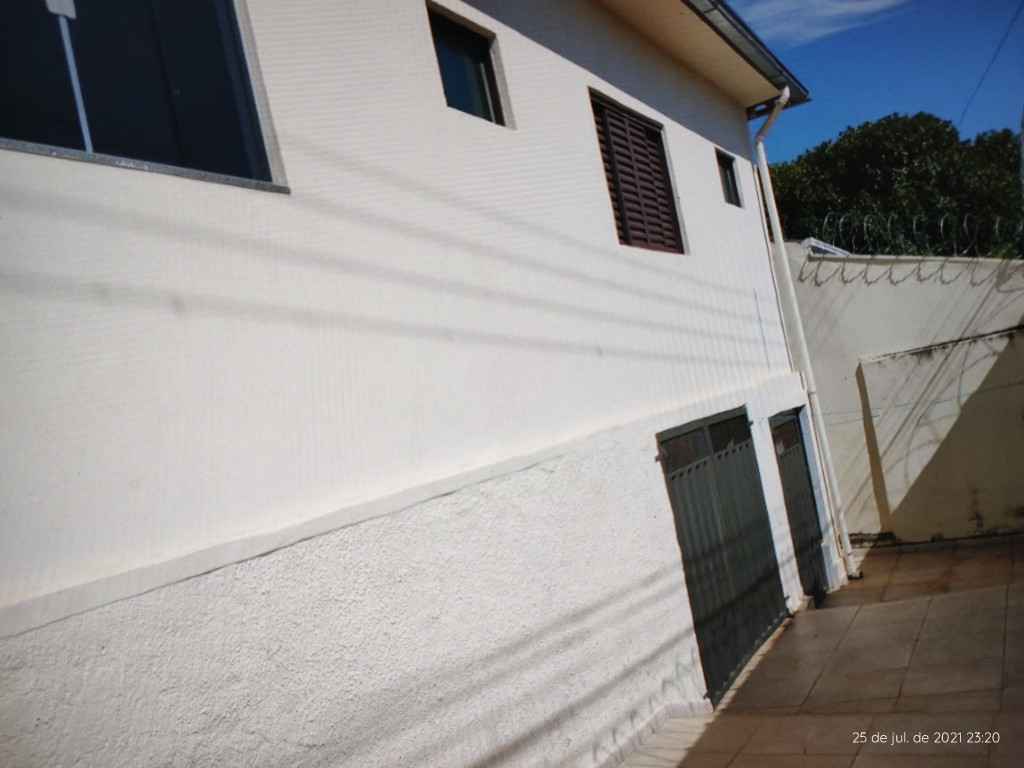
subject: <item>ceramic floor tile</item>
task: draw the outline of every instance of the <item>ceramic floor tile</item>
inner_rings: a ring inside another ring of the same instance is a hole
[[[929,566],[953,561],[954,549],[949,542],[937,542],[906,544],[900,546],[900,555],[898,563],[902,568],[915,565]]]
[[[994,573],[988,573],[984,574],[956,574],[948,581],[948,590],[951,592],[978,590],[993,585],[1005,585],[1010,579],[1010,573],[1004,576]]]
[[[1010,660],[1004,661],[1002,682],[1003,688],[1024,687],[1024,660],[1018,656]]]
[[[679,764],[677,768],[726,768],[734,758],[734,753],[724,753],[702,752],[704,753],[688,753]]]
[[[751,692],[760,689],[780,686],[786,690],[808,692],[825,668],[831,654],[818,654],[814,657],[803,660],[790,657],[769,658],[756,668],[736,692],[747,689]]]
[[[760,727],[764,721],[764,717],[757,715],[733,714],[720,714],[711,722],[691,749],[690,752],[732,752],[739,751]]]
[[[845,587],[838,592],[829,595],[826,600],[826,609],[832,609],[840,607],[858,606],[868,604],[874,604],[880,602],[883,598],[886,586],[884,585],[857,588],[851,587]]]
[[[825,702],[854,701],[876,699],[894,699],[898,696],[907,670],[903,668],[880,670],[840,672],[822,675],[807,697],[807,704],[818,704]]]
[[[962,557],[958,554],[954,559],[954,571],[965,570],[989,571],[993,573],[998,572],[1009,577],[1014,564],[1014,559],[1008,550],[996,548],[979,548],[978,556],[968,557]]]
[[[1008,606],[1024,607],[1024,583],[1014,583],[1007,586],[1007,602]],[[1024,555],[1021,560],[1015,564],[1015,567],[1019,565],[1024,565]]]
[[[962,539],[958,541],[954,550],[954,557],[957,561],[972,559],[988,560],[996,558],[1001,559],[1010,559],[1012,551],[1012,541],[1008,541],[1004,538],[995,539],[994,537],[977,537],[975,538]]]
[[[927,547],[903,547],[880,558],[864,557],[865,578],[831,595],[827,607],[799,613],[762,649],[716,715],[704,718],[669,718],[648,738],[630,768],[833,768],[1010,768],[1024,768],[1024,746],[1016,745],[1016,722],[1024,723],[1024,584],[1011,583],[1004,557],[988,563],[984,547],[956,548],[941,544]],[[997,753],[994,745],[913,743],[914,733],[982,731],[1003,728],[1004,747]],[[907,734],[906,743],[853,745],[853,730]],[[1024,539],[1021,535],[1021,559],[1024,563]]]
[[[880,714],[893,712],[898,700],[895,697],[891,698],[863,699],[847,701],[838,701],[830,699],[808,699],[801,709],[801,713],[822,714]]]
[[[755,686],[749,685],[742,687],[724,708],[731,712],[743,712],[769,710],[784,708],[794,708],[798,710],[812,689],[817,677],[808,679],[792,680],[776,683],[771,682]]]
[[[887,587],[883,596],[883,601],[905,600],[912,598],[933,595],[941,590],[939,586],[934,582],[929,581],[920,583],[892,583]]]
[[[880,648],[885,646],[913,644],[917,638],[922,625],[921,619],[906,621],[892,622],[882,625],[860,626],[851,625],[838,645],[836,650],[850,650],[870,647],[875,648]]]
[[[1018,717],[1016,713],[1000,713],[993,716],[993,729],[1000,732],[1002,748],[1011,748],[1018,749],[1024,755],[1024,719]]]
[[[956,561],[953,565],[953,579],[987,578],[993,576],[997,576],[1003,579],[1002,584],[1008,583],[1012,571],[1013,563],[1008,560],[987,560]]]
[[[928,616],[938,616],[954,614],[982,612],[992,610],[1004,610],[1006,602],[1007,587],[1005,583],[994,587],[986,587],[969,594],[963,592],[940,594],[933,597],[930,603],[928,612]]]
[[[851,589],[870,589],[887,584],[895,568],[896,558],[888,558],[883,561],[867,561],[861,565],[862,578],[858,579],[850,579],[844,588]]]
[[[1024,719],[1019,712],[1004,712],[994,715],[991,734],[992,739],[998,738],[998,742],[993,745],[990,753],[992,757],[1005,761],[1014,758],[1018,760],[1018,768],[1024,761]]]
[[[940,664],[982,658],[1002,658],[1004,651],[1003,627],[999,625],[997,630],[989,630],[977,632],[949,631],[921,637],[914,648],[910,667],[921,665]]]
[[[887,582],[896,563],[896,558],[886,558],[882,560],[865,560],[860,567],[860,578],[849,577],[843,587],[847,589],[855,589],[876,587]]]
[[[642,754],[674,763],[677,762],[686,754],[688,750],[684,748],[674,747],[656,746],[650,745],[645,741],[638,750]]]
[[[1001,710],[1004,712],[1010,712],[1024,719],[1024,686],[1007,686],[1002,689]]]
[[[798,614],[787,625],[784,634],[803,634],[820,635],[844,632],[849,626],[858,612],[858,607],[854,606],[835,607],[827,607],[820,610],[809,611]]]
[[[1024,607],[1019,607],[1015,606],[1007,610],[1006,619],[1006,627],[1009,633],[1018,635],[1024,637]]]
[[[801,706],[797,705],[792,705],[788,706],[768,706],[750,707],[749,709],[741,710],[736,713],[743,713],[755,715],[773,716],[792,715],[800,714],[801,710]]]
[[[871,726],[873,714],[841,715],[801,714],[782,718],[768,718],[742,749],[742,753],[777,754],[810,754],[855,755],[858,749],[851,736],[854,732],[865,731]]]
[[[1005,610],[996,609],[980,611],[964,610],[957,613],[945,613],[926,617],[922,625],[921,634],[922,639],[940,636],[948,636],[954,633],[973,633],[988,632],[1002,636],[1006,625],[1006,615]]]
[[[763,657],[751,671],[751,675],[758,673],[763,674],[790,673],[809,666],[823,667],[841,636],[819,638],[793,635],[788,635],[781,638],[773,647],[770,653]]]
[[[894,573],[905,572],[929,572],[951,567],[955,560],[953,550],[946,546],[939,545],[933,550],[925,551],[918,547],[913,549],[907,548],[902,551],[896,565]]]
[[[839,649],[834,652],[823,671],[824,676],[840,672],[849,672],[879,670],[905,667],[910,664],[915,641],[910,640],[886,645],[872,645],[847,649]]]
[[[786,632],[775,644],[770,655],[772,659],[787,657],[798,659],[809,657],[827,656],[841,641],[843,634],[834,632],[822,635],[817,635],[809,633]]]
[[[858,560],[857,555],[853,557],[854,564],[860,571],[860,578],[848,578],[847,583],[852,585],[862,584],[865,580],[886,578],[893,568],[898,560],[898,553],[894,555],[890,554],[886,555],[871,554],[867,557]]]
[[[851,628],[855,628],[879,625],[887,625],[897,622],[924,619],[929,609],[931,597],[921,597],[904,601],[873,604],[861,607],[851,624]]]
[[[895,712],[917,712],[921,713],[950,712],[956,713],[965,712],[998,712],[1001,707],[1001,700],[1002,690],[997,689],[917,696],[901,696],[895,703]]]
[[[1005,642],[1004,651],[1004,684],[1015,681],[1024,682],[1018,679],[1024,675],[1024,641],[1018,641],[1007,638]]]
[[[676,759],[668,759],[658,758],[639,752],[634,752],[625,762],[621,764],[620,768],[675,768],[678,762]]]
[[[868,753],[859,755],[855,760],[851,768],[989,768],[986,756],[930,755],[909,755],[875,754]]]
[[[750,710],[783,707],[799,707],[821,674],[820,668],[812,666],[796,666],[789,675],[781,676],[771,676],[770,672],[756,677],[754,673],[723,700],[723,707],[726,711],[734,709]]]
[[[917,568],[908,568],[896,567],[889,578],[889,586],[902,585],[936,584],[948,578],[953,567],[951,563],[947,565]]]
[[[854,756],[828,755],[774,755],[740,754],[729,764],[729,768],[850,768]]]
[[[1002,658],[983,658],[979,659],[939,664],[911,666],[907,671],[901,693],[906,696],[927,695],[999,688],[1002,684]]]

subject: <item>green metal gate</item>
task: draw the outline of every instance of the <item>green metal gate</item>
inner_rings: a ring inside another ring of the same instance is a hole
[[[822,547],[822,534],[817,505],[815,500],[798,412],[775,415],[770,421],[775,449],[800,579],[805,594],[813,597],[816,604],[825,596],[828,584]]]
[[[674,516],[694,623],[694,627],[710,700],[717,704],[745,663],[787,613],[764,496],[745,408],[658,434],[659,453]]]

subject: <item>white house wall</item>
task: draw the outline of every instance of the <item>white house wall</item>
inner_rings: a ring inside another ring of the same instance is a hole
[[[250,0],[242,12],[266,129],[276,135],[275,182],[289,185],[284,194],[10,150],[0,151],[0,372],[1,464],[0,627],[3,631],[2,753],[45,764],[71,754],[165,764],[201,764],[231,748],[264,763],[365,765],[482,763],[505,743],[511,764],[599,764],[666,702],[698,707],[703,693],[668,502],[655,456],[655,432],[746,403],[758,424],[760,457],[771,457],[766,418],[805,403],[797,378],[789,372],[748,151],[745,111],[589,3],[517,3],[508,21],[549,30],[540,42],[466,3],[445,7],[496,34],[510,127],[494,125],[445,107],[424,4],[407,0],[281,3]],[[587,91],[592,88],[663,124],[688,252],[680,256],[618,245]],[[798,594],[777,474],[761,463],[787,594]],[[735,152],[743,209],[723,202],[714,148]]]
[[[5,603],[301,520],[673,406],[683,396],[735,386],[785,365],[751,172],[739,173],[747,206],[740,210],[723,202],[711,143],[494,21],[515,129],[497,126],[445,107],[425,13],[420,3],[250,3],[255,45],[291,191],[287,196],[13,152],[3,152],[4,372],[8,508],[31,509],[2,555]],[[680,256],[618,246],[589,106],[588,88],[594,86],[664,122],[690,253]],[[628,37],[619,36],[617,67],[678,97],[680,113],[717,111],[722,144],[746,130],[743,112]],[[579,7],[565,11],[575,23],[612,37],[612,20]]]

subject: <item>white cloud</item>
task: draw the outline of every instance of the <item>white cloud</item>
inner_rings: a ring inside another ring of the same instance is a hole
[[[876,22],[887,16],[886,12],[913,0],[735,0],[731,4],[759,37],[770,43],[797,45],[825,37],[846,30]]]

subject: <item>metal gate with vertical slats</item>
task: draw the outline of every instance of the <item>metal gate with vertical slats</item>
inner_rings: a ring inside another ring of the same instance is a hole
[[[698,645],[710,700],[716,705],[745,663],[787,613],[764,496],[745,408],[658,434],[659,454],[673,511]]]
[[[827,589],[828,584],[822,547],[822,531],[815,499],[798,412],[790,412],[775,416],[770,420],[774,445],[801,584],[805,594],[813,597],[816,604],[822,599]]]

